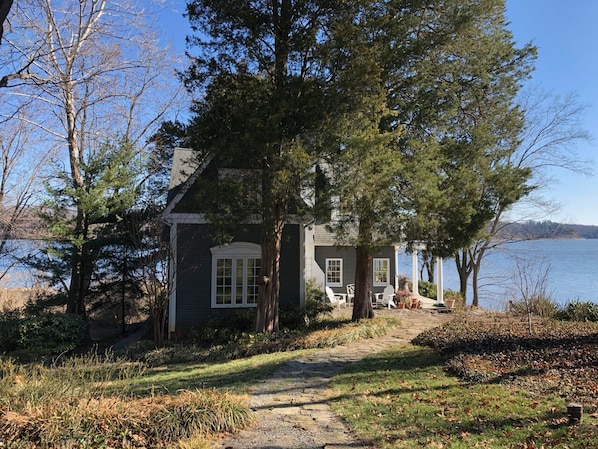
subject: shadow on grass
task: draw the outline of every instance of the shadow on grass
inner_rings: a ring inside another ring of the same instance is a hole
[[[136,395],[143,395],[155,392],[162,392],[175,393],[180,390],[189,390],[205,388],[215,388],[234,391],[241,394],[247,392],[251,386],[263,379],[268,377],[288,361],[300,356],[302,351],[284,353],[274,358],[270,356],[258,356],[221,363],[179,364],[151,369],[142,377],[134,381],[132,388]]]
[[[571,426],[566,416],[566,409],[546,398],[534,400],[528,395],[496,385],[460,382],[457,378],[447,375],[444,369],[444,359],[429,348],[407,346],[371,356],[349,367],[335,379],[338,394],[334,399],[336,408],[353,428],[374,447],[437,447],[435,442],[441,447],[482,444],[482,447],[500,448],[505,447],[598,447],[595,423],[591,420]]]

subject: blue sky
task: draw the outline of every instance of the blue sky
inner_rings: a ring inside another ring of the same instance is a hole
[[[533,82],[545,90],[557,95],[576,94],[580,103],[589,105],[583,117],[583,126],[595,140],[591,142],[578,144],[576,150],[582,159],[592,159],[594,171],[598,170],[596,153],[598,142],[598,52],[598,3],[593,0],[570,0],[566,2],[559,0],[507,0],[507,17],[510,22],[509,27],[520,45],[531,40],[538,48],[538,58],[533,76]],[[554,170],[553,175],[557,182],[546,195],[561,204],[561,210],[554,215],[546,218],[558,222],[598,225],[598,178],[586,176],[561,170]]]
[[[598,49],[598,0],[570,0],[566,2],[559,0],[507,0],[507,20],[519,46],[531,40],[538,48],[538,58],[531,82],[554,95],[577,94],[579,102],[588,106],[583,117],[582,126],[596,139],[592,142],[582,142],[574,148],[581,158],[593,160],[593,169],[598,172],[596,152],[598,146]],[[553,215],[540,218],[557,222],[598,225],[598,178],[556,169],[551,173],[556,182],[544,196],[560,204],[560,210]],[[180,10],[164,14],[164,32],[175,48],[184,50],[184,39],[189,30],[188,22],[182,16],[185,2],[179,0]]]

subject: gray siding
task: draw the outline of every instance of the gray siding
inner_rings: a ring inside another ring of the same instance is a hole
[[[355,279],[356,256],[354,247],[337,246],[318,246],[315,250],[315,256],[316,262],[324,273],[325,271],[325,262],[327,258],[343,258],[343,287],[331,287],[335,293],[346,293],[346,284],[354,284]],[[384,247],[378,251],[372,256],[375,258],[386,258],[390,259],[390,281],[394,286],[394,279],[396,267],[396,259],[395,252],[393,247]],[[381,293],[384,287],[372,287],[373,293]]]
[[[218,316],[234,316],[236,308],[218,309],[211,309],[212,256],[210,248],[216,246],[209,236],[209,226],[196,224],[178,224],[177,270],[176,329],[180,332],[203,326],[210,318]],[[300,261],[299,235],[302,226],[294,224],[285,226],[282,239],[280,269],[280,303],[282,307],[299,303],[300,297],[300,276],[301,272]],[[235,241],[245,241],[259,244],[261,240],[260,225],[250,225],[246,231],[238,232]]]

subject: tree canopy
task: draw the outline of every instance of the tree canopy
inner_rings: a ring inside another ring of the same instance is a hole
[[[329,175],[338,213],[332,227],[340,240],[349,241],[358,249],[354,319],[370,316],[369,293],[371,253],[378,245],[402,239],[425,241],[435,255],[449,255],[471,242],[499,206],[515,201],[526,192],[529,172],[509,165],[508,156],[516,147],[523,118],[514,101],[519,88],[532,69],[536,50],[528,45],[518,49],[505,25],[505,0],[473,0],[321,2],[283,0],[267,3],[239,1],[224,2],[201,0],[189,2],[187,12],[195,35],[188,41],[197,52],[183,78],[188,88],[197,95],[193,118],[186,130],[188,139],[198,150],[212,152],[223,164],[243,164],[259,172],[260,200],[258,211],[263,226],[261,279],[257,331],[277,330],[278,268],[281,232],[289,212],[291,199],[306,179],[311,167],[320,162]]]
[[[200,0],[188,2],[187,13],[192,27],[198,34],[188,40],[198,53],[184,76],[186,86],[201,95],[194,107],[195,116],[188,130],[190,138],[201,150],[209,149],[222,163],[231,162],[253,170],[256,184],[260,186],[260,202],[256,211],[262,222],[262,253],[256,331],[276,331],[278,326],[279,262],[282,231],[293,201],[308,172],[320,144],[318,135],[324,121],[326,85],[319,49],[342,2],[300,1],[283,0],[266,3],[246,1],[219,2]]]

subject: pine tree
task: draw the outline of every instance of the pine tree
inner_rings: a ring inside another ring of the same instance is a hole
[[[207,94],[194,108],[195,116],[189,126],[189,141],[199,150],[209,149],[223,166],[235,165],[253,171],[252,184],[259,186],[260,202],[242,207],[227,202],[233,195],[221,195],[216,206],[220,214],[211,215],[213,224],[229,222],[226,213],[242,213],[245,219],[255,212],[259,216],[262,228],[260,280],[258,294],[256,330],[260,332],[278,331],[279,264],[282,233],[287,217],[295,212],[296,199],[319,147],[317,136],[323,123],[325,74],[318,56],[318,49],[334,16],[343,2],[302,1],[280,0],[264,3],[243,0],[214,2],[205,0],[196,0],[188,4],[187,11],[192,27],[199,33],[189,41],[198,52],[192,65],[184,75],[188,88]],[[232,189],[240,186],[228,185]]]

